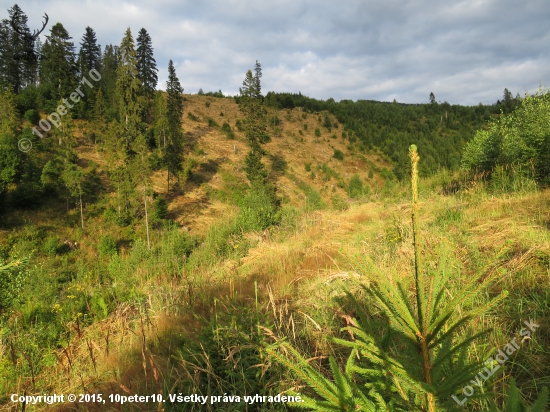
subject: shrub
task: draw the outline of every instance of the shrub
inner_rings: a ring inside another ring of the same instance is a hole
[[[50,256],[54,256],[57,252],[59,245],[59,239],[56,237],[48,237],[45,241],[43,246],[43,250],[46,255],[52,257]]]
[[[232,129],[228,122],[224,122],[221,129],[224,132],[228,132],[226,133],[232,132]]]
[[[273,198],[267,190],[258,187],[251,190],[251,192],[243,199],[237,219],[237,226],[241,228],[244,232],[251,231],[261,231],[276,223],[276,209],[273,203]]]
[[[281,122],[277,115],[273,115],[269,120],[269,124],[273,126],[278,126]]]
[[[208,118],[208,125],[211,127],[219,127],[219,126],[215,120],[211,118]]]
[[[308,129],[308,124],[306,123],[303,124],[303,128],[306,132]]]
[[[206,103],[205,101],[205,105],[208,109],[210,106],[211,102],[207,101]]]
[[[153,207],[153,211],[152,215],[153,219],[158,220],[166,219],[168,214],[168,204],[165,198],[161,196],[157,196],[157,197],[154,202]]]
[[[317,137],[320,137],[321,136],[321,132],[319,128],[316,128],[314,134],[315,132],[315,136]]]
[[[101,237],[100,242],[98,246],[98,251],[101,256],[110,256],[116,254],[117,254],[118,250],[117,243],[116,239],[111,235],[108,234]]]
[[[24,115],[25,119],[31,123],[32,124],[36,124],[40,121],[40,117],[38,112],[34,109],[29,109],[31,110],[27,110]]]
[[[537,182],[546,185],[550,185],[550,124],[548,120],[550,113],[550,91],[541,89],[533,96],[527,96],[516,110],[510,114],[501,116],[489,123],[489,127],[478,131],[465,147],[462,160],[462,168],[474,171],[491,173],[498,166],[505,167],[511,165],[520,166],[520,169],[527,173],[530,169],[534,170]]]
[[[242,132],[244,131],[244,127],[242,122],[241,119],[237,119],[236,122],[235,126],[236,126],[239,131]]]
[[[19,301],[24,284],[25,279],[28,277],[29,273],[27,266],[28,258],[23,259],[15,259],[7,263],[0,260],[0,319],[13,304]]]
[[[348,195],[352,198],[358,198],[362,196],[363,194],[363,183],[359,175],[357,174],[356,174],[352,176],[348,185],[348,191],[347,189]]]
[[[189,112],[188,113],[188,118],[194,121],[198,121],[199,120],[197,116],[196,117],[193,113]]]
[[[305,166],[305,170],[306,172],[310,172],[311,170],[311,163],[306,163]]]
[[[328,129],[330,129],[332,126],[332,124],[329,117],[327,116],[329,115],[325,115],[323,126]]]
[[[344,154],[341,150],[337,149],[334,149],[334,152],[333,157],[337,159],[338,160],[343,161],[344,159]]]

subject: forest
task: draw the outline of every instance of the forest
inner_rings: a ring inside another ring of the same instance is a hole
[[[152,39],[146,28],[121,30],[121,44],[100,46],[96,32],[88,26],[76,42],[60,22],[45,22],[45,42],[28,28],[26,12],[14,4],[0,23],[0,411],[35,410],[301,411],[548,411],[550,314],[550,93],[545,87],[523,97],[506,89],[493,105],[462,106],[437,101],[433,92],[418,104],[364,100],[320,100],[297,93],[262,91],[262,65],[252,62],[235,97],[216,91],[184,92],[185,79],[170,59],[167,84],[160,86]],[[83,399],[50,404],[25,397],[82,393]]]

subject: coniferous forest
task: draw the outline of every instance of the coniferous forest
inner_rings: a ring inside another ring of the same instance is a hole
[[[506,89],[491,105],[462,106],[438,101],[433,92],[418,104],[364,100],[320,100],[300,94],[262,90],[261,62],[251,62],[235,97],[212,91],[185,92],[186,79],[170,59],[166,84],[160,84],[153,40],[145,28],[120,28],[120,44],[99,45],[101,34],[86,26],[82,33],[68,33],[63,24],[44,17],[44,41],[28,27],[26,13],[15,4],[0,22],[0,411],[33,410],[283,411],[549,411],[550,353],[550,92],[544,88],[523,97]],[[61,401],[50,402],[53,394],[64,395]]]

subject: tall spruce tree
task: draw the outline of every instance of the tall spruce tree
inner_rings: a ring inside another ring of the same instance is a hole
[[[258,61],[259,60],[256,60],[255,67],[254,71],[255,71],[254,79],[255,81],[255,89],[256,97],[261,97],[261,82],[260,80],[262,76],[261,65]]]
[[[9,72],[9,67],[8,63],[10,59],[10,28],[8,19],[4,19],[0,21],[0,90],[3,90],[10,84],[8,72]]]
[[[77,64],[80,77],[90,78],[89,73],[90,70],[96,70],[99,72],[101,68],[101,46],[97,44],[96,34],[92,28],[88,26],[85,31],[80,43],[81,48],[78,55]],[[97,86],[92,89],[88,87],[84,87],[82,90],[85,96],[80,101],[77,105],[78,107],[79,116],[82,117],[90,118],[91,110],[94,106],[95,97],[97,93]]]
[[[256,76],[253,76],[251,69],[247,71],[243,85],[240,89],[241,96],[240,103],[240,109],[245,115],[244,125],[245,127],[245,133],[250,150],[245,159],[245,172],[253,188],[269,188],[269,191],[273,191],[268,181],[268,172],[261,160],[265,154],[265,150],[260,145],[269,141],[270,139],[267,129],[265,119],[267,113],[260,93],[261,87],[260,83],[261,71],[258,61],[256,63]]]
[[[97,40],[95,31],[91,27],[87,26],[80,43],[81,48],[79,53],[80,73],[82,75],[86,75],[90,69],[94,69],[99,71],[101,60],[101,46],[97,44]]]
[[[183,89],[177,76],[174,65],[171,59],[168,66],[167,97],[166,114],[168,127],[166,145],[164,152],[164,162],[167,169],[167,184],[169,190],[170,174],[174,175],[178,178],[178,173],[181,169],[183,157],[183,135],[181,125],[181,120],[183,113]]]
[[[0,73],[4,87],[9,84],[14,92],[18,93],[28,86],[34,84],[37,64],[36,56],[34,53],[34,42],[27,25],[28,18],[19,6],[16,4],[8,10],[10,20],[3,20],[0,29]]]
[[[75,89],[77,82],[76,78],[77,72],[75,49],[74,45],[68,33],[61,23],[56,23],[51,29],[42,48],[42,57],[39,71],[40,81],[40,87],[43,95],[47,101],[46,111],[55,111],[58,101],[70,95]]]
[[[137,60],[138,76],[142,83],[142,87],[144,94],[148,99],[152,98],[157,85],[158,79],[157,73],[158,71],[155,60],[153,56],[153,50],[151,38],[145,28],[142,28],[139,32],[137,39]]]
[[[136,53],[133,38],[130,30],[128,27],[119,49],[120,55],[120,59],[117,70],[116,94],[118,98],[119,119],[124,131],[121,137],[123,149],[128,156],[138,146],[144,145],[143,138],[143,125],[141,121],[141,115],[143,107],[143,97],[141,91],[141,82],[138,77]]]
[[[119,183],[119,204],[123,209],[122,218],[128,221],[132,215],[136,215],[137,210],[131,211],[132,206],[138,208],[142,199],[146,202],[137,191],[139,185],[144,183],[149,177],[148,150],[144,135],[144,125],[141,119],[144,103],[141,91],[141,82],[138,77],[136,51],[134,47],[134,41],[129,27],[125,34],[119,49],[119,60],[117,72],[116,94],[118,98],[118,110],[120,126],[116,134],[119,144],[115,145],[122,149],[122,162],[114,172]]]

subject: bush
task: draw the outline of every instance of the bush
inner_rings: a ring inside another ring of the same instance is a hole
[[[243,199],[237,220],[237,226],[241,228],[244,232],[251,231],[261,231],[276,223],[276,209],[272,197],[268,191],[263,188],[255,188]]]
[[[162,220],[167,218],[168,212],[168,204],[165,198],[161,196],[158,196],[155,200],[153,206],[153,211],[152,215],[153,219],[158,220]]]
[[[208,118],[208,125],[211,127],[219,127],[219,126],[215,120],[211,118]]]
[[[197,116],[196,117],[193,113],[189,112],[188,113],[188,118],[194,121],[198,121],[199,120]]]
[[[57,252],[59,245],[59,239],[56,237],[48,237],[45,241],[43,246],[43,250],[46,255],[49,256],[54,256]]]
[[[501,116],[489,123],[489,127],[478,131],[465,147],[462,160],[462,168],[474,171],[491,173],[498,166],[505,167],[511,165],[517,166],[526,173],[532,168],[535,173],[536,181],[545,185],[550,185],[550,124],[548,120],[550,113],[550,91],[541,89],[533,96],[527,96],[516,110],[510,114]]]
[[[117,254],[118,250],[117,243],[116,239],[111,235],[104,235],[103,237],[102,235],[100,242],[98,246],[98,251],[101,256],[110,256],[116,254]]]
[[[337,149],[334,149],[334,152],[333,157],[337,159],[338,160],[343,161],[344,159],[344,154],[341,150]]]
[[[236,126],[239,131],[242,132],[244,131],[244,127],[242,122],[241,119],[237,119],[236,122]]]
[[[9,308],[15,303],[19,301],[25,280],[29,274],[27,267],[28,259],[17,259],[7,263],[0,260],[0,317],[2,317]]]
[[[321,132],[319,128],[316,128],[315,131],[315,135],[316,137],[320,137],[321,136]]]
[[[357,174],[356,174],[352,176],[348,185],[348,195],[352,198],[358,198],[362,196],[363,194],[363,183],[359,175]]]
[[[35,125],[40,121],[40,117],[38,112],[34,109],[29,109],[31,110],[27,110],[24,115],[25,119],[31,123],[31,124]]]

